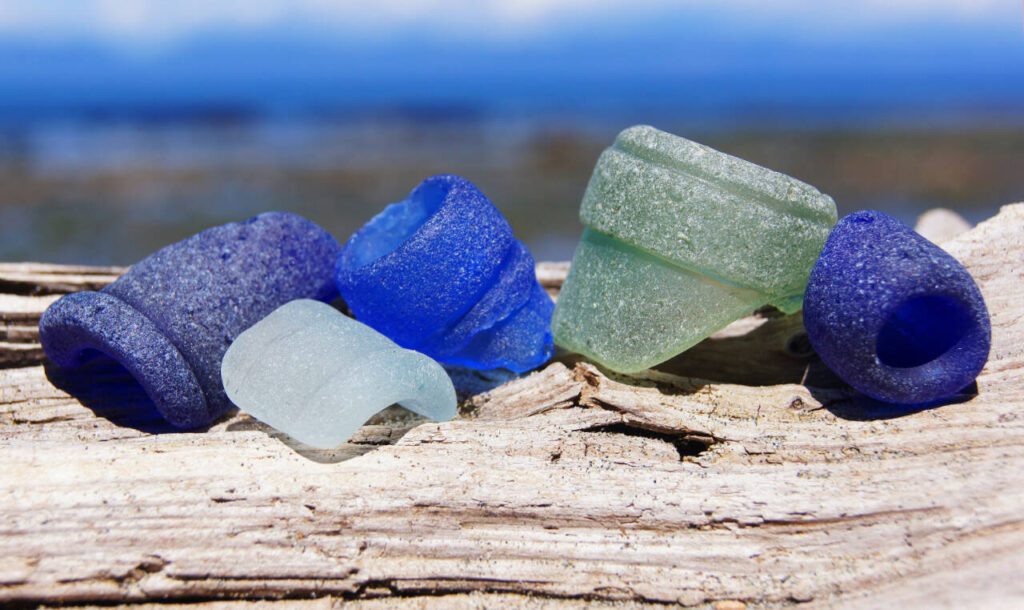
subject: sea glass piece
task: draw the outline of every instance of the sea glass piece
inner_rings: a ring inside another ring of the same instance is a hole
[[[548,361],[554,348],[549,326],[553,304],[536,279],[533,259],[526,247],[514,237],[505,218],[476,186],[460,176],[440,175],[427,178],[403,201],[388,206],[348,240],[338,261],[337,279],[340,292],[356,318],[379,331],[403,347],[420,351],[444,363],[484,370],[502,368],[522,373]]]
[[[983,368],[990,350],[991,330],[989,315],[981,293],[968,271],[953,257],[894,218],[877,211],[862,211],[845,216],[833,229],[811,274],[805,298],[804,321],[810,342],[826,365],[847,383],[868,396],[885,402],[901,404],[924,404],[949,398],[970,384]]]
[[[311,221],[290,213],[270,212],[242,222],[212,228],[160,250],[130,268],[128,272],[100,292],[82,292],[62,297],[47,309],[40,322],[40,339],[49,359],[61,368],[76,369],[102,355],[117,361],[139,382],[163,417],[174,426],[185,429],[206,426],[232,408],[221,384],[220,365],[225,351],[238,334],[283,304],[302,297],[327,301],[338,296],[332,271],[341,247],[333,237]]]
[[[435,420],[449,420],[456,415],[456,394],[451,380],[439,364],[423,354],[402,348],[377,331],[344,315],[329,305],[314,300],[296,300],[281,307],[240,335],[226,352],[222,367],[223,383],[231,400],[250,415],[308,445],[320,448],[333,448],[344,442],[372,416],[391,404],[397,403],[416,413]]]
[[[792,178],[647,126],[625,129],[598,160],[583,199],[580,215],[585,228],[568,276],[562,288],[552,322],[556,344],[582,354],[612,370],[627,373],[643,370],[675,356],[732,322],[770,303],[788,314],[799,310],[808,274],[837,217],[833,200],[810,186]]]

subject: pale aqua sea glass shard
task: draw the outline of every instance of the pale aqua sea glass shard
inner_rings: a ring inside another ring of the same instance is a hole
[[[237,406],[257,419],[310,446],[330,449],[346,441],[371,417],[383,409],[396,403],[416,413],[438,421],[450,420],[456,415],[456,395],[449,376],[436,361],[420,353],[402,348],[375,330],[342,314],[327,304],[311,300],[295,300],[281,307],[240,335],[228,349],[222,364],[222,379],[228,396]]]

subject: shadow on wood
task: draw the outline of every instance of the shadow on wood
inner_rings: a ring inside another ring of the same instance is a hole
[[[151,434],[182,432],[172,426],[162,417],[145,391],[132,375],[115,360],[97,352],[93,352],[83,366],[72,370],[60,369],[47,362],[44,366],[46,377],[53,385],[74,397],[97,416],[104,418],[119,426],[127,427]]]

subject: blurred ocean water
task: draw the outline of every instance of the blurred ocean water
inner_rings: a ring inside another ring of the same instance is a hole
[[[572,0],[333,3],[304,0],[217,3],[85,0],[57,3],[10,0],[0,10],[0,259],[124,265],[202,228],[272,210],[299,211],[345,239],[371,216],[433,173],[462,173],[487,193],[539,259],[568,259],[579,235],[577,209],[595,160],[621,128],[644,122],[800,178],[835,197],[841,212],[877,207],[911,223],[919,212],[938,206],[954,208],[974,222],[991,215],[1002,204],[1024,199],[1024,34],[1018,0],[866,0],[862,3],[734,0],[712,3],[608,0],[586,8]]]

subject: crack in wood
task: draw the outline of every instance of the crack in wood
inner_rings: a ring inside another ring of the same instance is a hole
[[[618,434],[633,437],[652,439],[664,442],[675,448],[680,461],[689,458],[698,457],[708,450],[716,441],[712,438],[703,435],[686,433],[669,433],[647,429],[624,422],[609,424],[601,424],[579,430],[579,432],[610,434]]]

